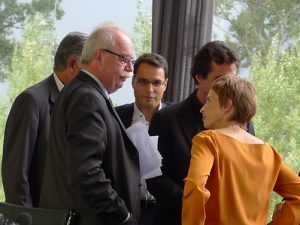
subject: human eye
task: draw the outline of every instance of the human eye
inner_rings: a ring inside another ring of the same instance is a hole
[[[123,62],[128,63],[129,60],[124,56],[123,55],[119,55],[119,60]]]
[[[148,83],[148,81],[147,80],[143,78],[139,78],[138,80],[137,78],[137,82],[142,85],[147,85]]]
[[[155,80],[152,82],[154,86],[158,87],[162,85],[163,83],[163,81],[159,80]]]

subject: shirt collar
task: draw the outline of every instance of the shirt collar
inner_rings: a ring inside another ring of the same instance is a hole
[[[55,82],[58,88],[59,92],[63,89],[64,85],[60,80],[56,74],[55,75],[55,71],[53,74]]]
[[[81,70],[84,72],[92,78],[98,83],[100,87],[103,91],[105,95],[107,98],[107,99],[111,98],[109,97],[109,93],[108,91],[102,82],[94,75],[88,71],[83,69]]]
[[[145,125],[146,125],[147,129],[149,128],[149,123],[150,122],[146,121],[145,117],[141,111],[139,110],[135,102],[134,105],[134,110],[132,120],[132,124],[133,124],[140,121],[141,122]],[[158,110],[160,110],[162,108],[162,104],[160,103]]]

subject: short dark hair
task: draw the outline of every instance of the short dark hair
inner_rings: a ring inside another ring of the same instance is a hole
[[[238,122],[241,124],[245,124],[250,121],[252,117],[256,114],[257,107],[256,92],[254,84],[249,80],[241,78],[237,76],[230,75],[226,75],[220,77],[216,79],[211,89],[218,95],[219,99],[220,106],[225,106],[227,102],[230,98],[233,101],[234,111],[230,119],[230,120]]]
[[[195,56],[193,60],[193,63],[191,69],[191,75],[194,79],[196,83],[195,75],[199,75],[204,79],[206,79],[209,72],[211,71],[212,63],[213,62],[220,65],[223,64],[230,65],[235,63],[238,68],[238,59],[233,50],[232,50],[228,47],[227,47],[225,43],[221,41],[211,41],[213,42],[209,42],[202,47]]]
[[[62,71],[66,69],[68,59],[72,56],[74,56],[78,58],[78,62],[80,62],[80,58],[82,53],[82,50],[86,40],[87,40],[87,34],[79,32],[70,32],[70,33],[66,35],[60,43],[57,49],[54,59],[54,68],[53,66],[54,71]]]
[[[156,53],[144,53],[144,54],[138,57],[134,64],[134,72],[133,70],[134,77],[137,72],[140,65],[140,64],[145,63],[146,63],[159,68],[163,68],[164,69],[165,79],[167,79],[168,75],[168,64],[166,59],[162,56]]]

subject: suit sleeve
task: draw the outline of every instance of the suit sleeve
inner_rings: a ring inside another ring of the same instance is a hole
[[[274,191],[280,195],[284,198],[284,202],[280,211],[273,219],[268,225],[296,224],[300,224],[300,178],[286,165],[283,162],[279,173],[277,179],[274,189]]]
[[[19,205],[32,206],[32,200],[30,191],[29,176],[30,165],[32,160],[38,131],[38,124],[39,118],[38,105],[33,96],[27,93],[23,93],[17,97],[10,111],[7,121],[4,136],[3,154],[2,163],[2,177],[5,196],[7,202],[17,204]]]
[[[172,173],[171,169],[171,153],[172,151],[170,143],[172,142],[168,134],[168,128],[165,120],[162,116],[158,110],[153,116],[149,128],[149,132],[150,136],[159,135],[158,145],[158,149],[162,157],[162,165],[161,169],[162,171],[162,175],[157,177],[152,178],[147,180],[147,186],[150,193],[154,195],[156,199],[163,203],[165,205],[173,206],[177,206],[181,211],[181,203],[183,190],[181,186],[176,183],[170,178],[169,174]]]
[[[105,224],[119,224],[126,219],[129,213],[124,201],[119,196],[117,192],[112,187],[111,181],[107,177],[102,166],[105,160],[105,151],[110,151],[107,134],[107,126],[104,118],[105,116],[101,108],[105,107],[103,101],[99,101],[99,97],[95,96],[95,94],[88,92],[80,95],[82,96],[76,96],[74,102],[67,113],[68,117],[67,122],[66,141],[67,147],[67,172],[69,176],[69,182],[75,189],[88,203],[95,211],[101,221]]]

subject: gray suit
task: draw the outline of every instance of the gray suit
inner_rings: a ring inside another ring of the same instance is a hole
[[[126,224],[136,225],[139,217],[140,176],[139,171],[139,157],[136,149],[128,137],[122,123],[111,104],[96,81],[82,71],[74,80],[65,87],[56,101],[52,116],[49,137],[49,144],[41,197],[40,206],[45,208],[62,209],[73,209],[81,215],[81,225],[99,225],[120,224],[130,212],[132,216]]]
[[[2,165],[2,178],[6,202],[26,206],[38,206],[40,194],[43,171],[45,163],[46,151],[50,121],[50,116],[55,99],[58,95],[59,91],[55,82],[53,74],[44,80],[30,87],[21,93],[15,100],[10,111],[7,121],[5,130],[4,139]]]

